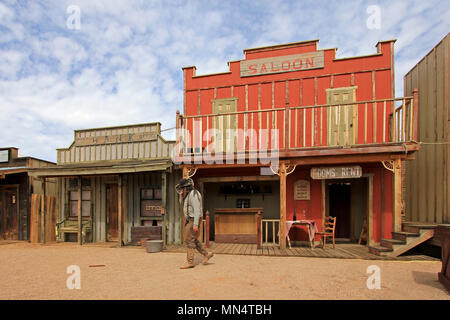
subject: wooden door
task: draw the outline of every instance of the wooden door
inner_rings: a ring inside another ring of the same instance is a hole
[[[7,240],[18,240],[18,213],[17,194],[17,190],[13,189],[4,189],[0,194],[0,238]]]
[[[341,88],[327,89],[327,104],[333,105],[327,108],[327,129],[328,145],[338,145],[342,146],[355,144],[356,138],[356,105],[350,105],[348,104],[356,101],[356,87],[349,87],[345,88]]]
[[[225,115],[221,116],[213,117],[213,128],[217,130],[214,139],[216,152],[236,152],[237,146],[236,147],[237,138],[236,140],[237,116],[235,115]],[[237,111],[237,98],[231,98],[229,99],[219,99],[213,100],[213,114],[219,114],[228,113]]]
[[[106,188],[107,194],[106,192],[107,200],[106,198],[107,206],[107,241],[118,241],[118,184],[107,184]]]

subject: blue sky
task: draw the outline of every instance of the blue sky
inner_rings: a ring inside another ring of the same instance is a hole
[[[227,61],[243,59],[242,49],[319,38],[319,49],[338,47],[338,58],[375,53],[377,41],[395,39],[395,58],[396,96],[403,96],[402,77],[450,31],[450,1],[275,1],[253,0],[191,1],[71,0],[26,1],[22,0],[0,0],[0,147],[17,146],[21,156],[32,156],[56,162],[56,148],[68,147],[73,142],[73,130],[77,129],[160,121],[164,129],[175,126],[175,111],[182,108],[183,98],[182,66],[196,65],[198,74],[227,71]],[[73,5],[80,9],[79,29],[68,28],[73,21],[73,11],[67,9]],[[374,4],[379,10],[379,29],[371,27],[372,11],[367,9]],[[174,139],[174,130],[163,133],[166,138]]]

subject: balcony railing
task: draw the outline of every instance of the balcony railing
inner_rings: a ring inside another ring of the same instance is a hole
[[[183,116],[177,113],[177,140],[181,144],[177,154],[194,154],[204,152],[251,152],[263,150],[272,150],[291,151],[309,148],[334,147],[349,147],[363,145],[411,142],[417,140],[417,130],[418,110],[417,106],[418,96],[416,91],[413,97],[407,97],[353,102],[345,104],[334,104],[254,110],[191,116]]]

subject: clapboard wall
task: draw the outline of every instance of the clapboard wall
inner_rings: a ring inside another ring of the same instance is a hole
[[[115,161],[137,159],[151,159],[166,158],[170,157],[173,144],[168,142],[160,135],[161,129],[161,124],[157,122],[151,123],[118,127],[102,128],[79,130],[75,130],[74,135],[74,141],[69,148],[57,149],[57,159],[59,165],[78,163],[105,161]]]
[[[164,235],[168,244],[179,244],[182,242],[181,229],[181,218],[175,190],[175,185],[181,177],[181,173],[175,170],[171,173],[163,171],[127,174],[123,174],[124,202],[124,244],[131,243],[131,226],[141,226],[144,220],[152,220],[152,218],[144,218],[140,216],[140,201],[141,189],[150,187],[155,188],[162,188],[162,204],[165,209],[165,215],[159,220],[158,225],[162,225],[165,230]],[[93,242],[102,242],[106,241],[107,223],[106,225],[107,206],[106,189],[108,184],[118,184],[118,176],[106,176],[82,177],[82,190],[91,190],[91,213],[93,221]],[[77,191],[76,183],[70,179],[75,179],[77,178],[58,178],[58,200],[59,204],[58,217],[58,222],[68,216],[69,212],[69,191]]]
[[[404,90],[405,96],[411,96],[414,88],[419,88],[419,111],[418,138],[421,143],[421,148],[417,155],[415,160],[406,162],[406,216],[408,220],[413,221],[436,223],[450,223],[450,212],[449,189],[450,172],[449,168],[450,154],[449,142],[450,132],[450,42],[450,36],[448,33],[424,58],[404,76]]]

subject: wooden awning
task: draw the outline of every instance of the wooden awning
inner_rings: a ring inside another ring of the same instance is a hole
[[[4,179],[8,174],[13,174],[27,172],[28,168],[23,166],[21,167],[6,167],[0,168],[0,179]]]
[[[149,161],[145,162],[141,161],[137,162],[115,163],[104,163],[87,164],[65,165],[61,165],[45,168],[34,168],[28,170],[29,175],[35,177],[63,177],[72,176],[95,175],[100,175],[117,174],[166,170],[172,166],[171,160],[162,160],[160,161]]]

